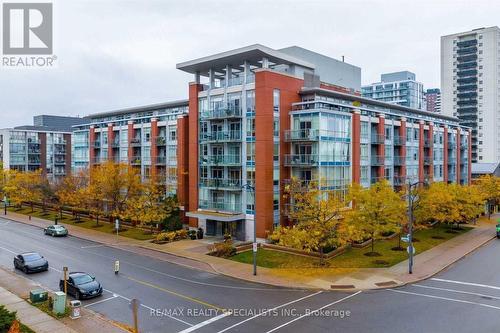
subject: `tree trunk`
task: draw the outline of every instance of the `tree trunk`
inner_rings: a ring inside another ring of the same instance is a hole
[[[372,240],[371,238],[371,252],[374,252],[374,233],[372,233],[371,236]]]
[[[31,207],[31,213],[35,212],[34,211],[34,207],[33,202],[30,203]]]
[[[323,247],[321,247],[319,248],[320,254],[320,266],[324,266],[325,264],[324,255],[324,251]]]
[[[96,214],[96,226],[100,225],[99,224],[99,214]]]

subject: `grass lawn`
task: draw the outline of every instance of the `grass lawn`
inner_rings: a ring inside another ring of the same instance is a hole
[[[374,251],[382,255],[375,257],[371,257],[363,254],[371,252],[371,246],[362,249],[350,248],[343,254],[331,259],[327,260],[327,266],[337,268],[374,268],[389,267],[408,258],[407,251],[395,251],[391,248],[398,246],[398,237],[390,240],[383,240],[375,242]],[[293,268],[316,267],[319,265],[319,259],[285,253],[268,249],[259,249],[257,260],[257,265],[262,267],[273,268]],[[414,246],[418,254],[454,237],[464,233],[472,229],[471,227],[462,226],[456,233],[449,233],[450,227],[442,225],[436,225],[435,227],[423,230],[416,231],[414,236],[418,241],[414,242]],[[245,251],[228,259],[250,264],[253,263],[252,251]],[[402,243],[403,248],[408,245]]]
[[[60,314],[54,314],[49,304],[49,300],[39,303],[37,303],[31,304],[36,307],[42,311],[57,319],[59,319],[67,317],[70,315],[70,310],[69,306],[67,306],[64,313]]]
[[[108,233],[116,233],[113,223],[109,223],[108,220],[99,219],[99,227],[96,227],[95,219],[80,218],[80,222],[76,222],[71,215],[63,214],[63,219],[59,219],[59,215],[52,211],[48,211],[44,214],[41,209],[36,208],[32,214],[30,207],[24,206],[21,210],[13,207],[9,207],[8,210],[16,213],[27,215],[52,221],[57,217],[59,222],[62,224],[67,224]],[[118,235],[139,240],[149,240],[155,237],[141,229],[125,226],[126,231],[120,231]]]

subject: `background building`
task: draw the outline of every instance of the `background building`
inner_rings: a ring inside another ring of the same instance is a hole
[[[41,169],[43,174],[47,176],[50,180],[55,180],[70,173],[71,169],[71,130],[61,130],[61,126],[52,126],[55,124],[60,124],[69,121],[73,121],[77,122],[81,118],[61,117],[59,120],[57,116],[52,116],[44,121],[43,126],[29,125],[0,130],[0,158],[3,164],[4,169],[9,169],[23,171],[33,171]],[[35,115],[34,119],[38,119]]]
[[[426,109],[427,111],[432,112],[440,113],[441,111],[441,94],[440,89],[436,88],[432,89],[427,89],[425,93],[425,97]]]
[[[178,143],[183,143],[184,138],[179,141],[178,123],[183,124],[181,117],[187,113],[188,101],[184,100],[99,113],[84,117],[85,124],[73,126],[72,161],[72,168],[75,172],[93,165],[97,165],[109,160],[114,162],[130,164],[138,169],[144,182],[154,176],[156,180],[164,184],[168,193],[177,194],[177,163],[178,153],[185,148],[178,149]]]
[[[488,27],[441,37],[441,63],[442,113],[451,116],[457,116],[462,124],[472,128],[472,162],[482,162],[495,163],[500,161],[500,101],[499,97],[500,63],[499,43],[500,29],[496,27]]]
[[[414,73],[406,71],[382,74],[381,75],[381,81],[379,82],[368,85],[362,87],[362,97],[372,98],[376,100],[408,107],[415,109],[425,109],[423,86],[423,84],[416,81],[416,77]]]
[[[337,190],[341,194],[346,192],[351,181],[367,187],[384,178],[398,188],[411,180],[468,183],[470,179],[470,135],[468,129],[460,127],[456,118],[365,98],[355,93],[355,87],[343,87],[331,82],[359,82],[359,72],[355,66],[306,50],[291,54],[259,45],[246,47],[178,64],[177,68],[192,74],[195,79],[189,86],[188,143],[188,161],[177,161],[188,165],[187,185],[178,192],[192,227],[202,227],[208,235],[222,235],[228,233],[237,239],[251,239],[255,223],[258,237],[264,238],[277,224],[289,224],[287,212],[290,204],[283,196],[285,186],[293,176],[304,182],[316,180],[321,188]],[[329,61],[339,67],[344,79],[334,79],[335,72],[323,72]],[[349,80],[344,76],[347,72],[353,75]],[[315,62],[321,58],[321,67]]]

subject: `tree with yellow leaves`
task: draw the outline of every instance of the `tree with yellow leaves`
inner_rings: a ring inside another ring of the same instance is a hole
[[[7,179],[4,190],[10,201],[15,205],[21,207],[24,202],[29,202],[33,213],[34,209],[33,204],[36,202],[41,202],[43,195],[41,188],[43,180],[41,170],[24,172],[12,170],[10,170]]]
[[[484,196],[477,186],[464,186],[457,184],[448,184],[441,182],[437,182],[431,184],[427,189],[423,190],[419,193],[419,204],[415,211],[415,219],[421,223],[433,221],[440,223],[453,224],[459,225],[461,223],[468,222],[474,219],[481,213],[484,202]]]
[[[484,175],[477,179],[476,185],[483,195],[486,201],[487,205],[488,218],[491,218],[491,215],[495,207],[499,204],[500,200],[500,178],[490,175]]]
[[[278,228],[271,237],[277,238],[280,245],[296,248],[310,252],[319,252],[320,256],[320,264],[324,266],[324,250],[329,247],[339,247],[347,243],[350,239],[349,230],[343,220],[342,213],[345,209],[346,205],[338,192],[331,190],[325,190],[320,187],[318,183],[313,181],[305,183],[293,178],[290,183],[285,189],[285,198],[289,198],[293,207],[289,213],[289,217],[295,224],[291,227],[286,227]]]
[[[62,218],[62,211],[64,207],[71,207],[73,214],[77,221],[79,221],[79,212],[74,208],[85,207],[85,191],[88,185],[88,171],[87,169],[76,172],[76,174],[70,174],[65,176],[60,182],[56,184],[55,194],[57,198],[57,205],[60,214],[60,218]]]
[[[126,210],[124,215],[128,218],[137,221],[143,225],[151,227],[150,228],[151,233],[153,233],[153,227],[157,224],[171,216],[178,205],[176,201],[171,197],[165,197],[165,188],[157,183],[153,179],[144,185],[140,194],[136,199],[128,201]]]
[[[399,194],[394,191],[392,187],[385,179],[374,184],[369,188],[364,188],[354,182],[350,190],[348,198],[353,202],[353,207],[346,216],[349,223],[356,229],[360,230],[363,234],[371,237],[371,251],[367,255],[375,256],[380,254],[374,251],[374,243],[376,239],[381,238],[384,233],[389,232],[397,232],[403,222],[406,218],[405,212],[406,210],[405,203]]]
[[[124,163],[117,164],[110,161],[101,165],[95,166],[90,170],[89,183],[86,192],[91,202],[96,204],[92,208],[97,217],[97,224],[99,214],[107,213],[111,217],[126,217],[125,213],[128,203],[133,200],[137,200],[142,190],[142,185],[140,175],[136,169]]]

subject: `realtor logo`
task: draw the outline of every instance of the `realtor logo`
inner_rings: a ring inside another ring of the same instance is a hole
[[[53,53],[53,12],[52,3],[3,3],[3,55],[49,55]]]

